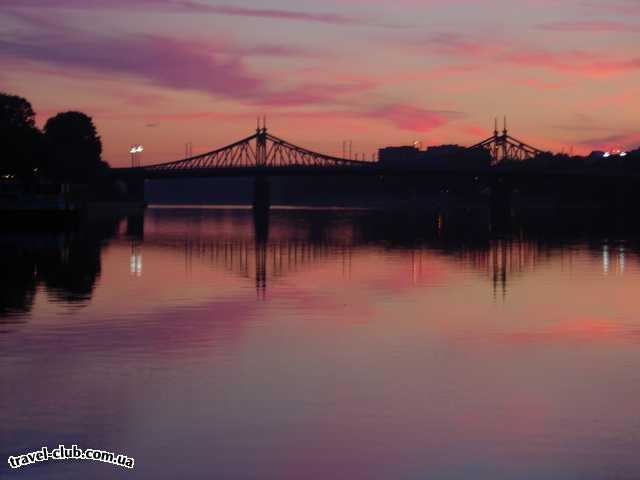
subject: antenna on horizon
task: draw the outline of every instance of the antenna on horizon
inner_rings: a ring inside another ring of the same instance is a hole
[[[495,117],[494,122],[494,137],[497,137],[499,132],[498,131],[498,119],[499,118]]]
[[[507,123],[507,116],[504,116],[504,127],[503,134],[506,136],[508,134]]]

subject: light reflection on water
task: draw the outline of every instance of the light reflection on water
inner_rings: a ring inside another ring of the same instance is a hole
[[[498,220],[487,212],[375,212],[363,210],[274,210],[268,218],[253,215],[249,209],[150,209],[144,218],[106,220],[60,233],[27,232],[2,234],[3,272],[0,305],[0,453],[3,457],[62,443],[122,452],[137,458],[134,472],[120,472],[101,464],[71,463],[41,464],[18,473],[23,478],[177,478],[397,478],[594,479],[639,477],[640,323],[636,286],[639,279],[637,234],[609,217],[533,215]]]

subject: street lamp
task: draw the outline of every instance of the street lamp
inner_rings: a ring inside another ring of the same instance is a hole
[[[135,145],[130,148],[129,152],[131,155],[131,164],[132,168],[139,166],[139,162],[136,160],[138,159],[137,154],[141,153],[144,151],[144,147],[141,145]]]

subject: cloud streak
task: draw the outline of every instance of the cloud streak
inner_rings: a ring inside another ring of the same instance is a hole
[[[196,90],[229,96],[239,96],[245,92],[262,87],[262,82],[248,72],[240,59],[225,55],[224,47],[220,45],[183,41],[162,36],[137,34],[115,37],[74,33],[54,34],[42,33],[15,41],[0,41],[0,50],[3,55],[68,68],[86,69],[107,74],[120,74],[144,78],[158,85],[172,88]]]
[[[178,90],[191,90],[262,106],[281,107],[316,104],[331,104],[346,95],[363,93],[377,87],[374,81],[358,80],[300,84],[282,88],[273,88],[273,84],[281,84],[281,78],[274,79],[271,74],[263,72],[259,75],[253,73],[247,65],[247,57],[259,56],[300,57],[317,57],[321,52],[311,52],[295,46],[265,45],[254,47],[241,47],[231,42],[186,40],[160,35],[139,34],[105,35],[58,26],[42,21],[41,16],[21,15],[21,19],[39,28],[37,33],[16,35],[12,40],[0,40],[0,58],[19,67],[27,68],[24,62],[40,65],[49,65],[63,77],[77,76],[78,72],[104,76],[137,78],[158,86]]]
[[[449,123],[451,119],[463,116],[463,114],[458,112],[453,112],[430,110],[423,109],[408,105],[399,104],[395,104],[376,109],[371,112],[371,116],[384,120],[401,130],[411,131],[418,133],[424,133],[432,131]]]
[[[90,1],[80,0],[21,0],[18,4],[11,0],[0,0],[0,4],[15,9],[43,8],[97,10],[146,10],[153,7],[156,11],[162,11],[176,13],[194,13],[285,20],[312,22],[337,25],[354,25],[367,23],[363,20],[336,13],[328,13],[308,12],[300,10],[277,9],[267,8],[252,8],[221,4],[222,5],[212,5],[190,0],[138,0],[134,3],[130,0],[94,0]]]
[[[579,142],[579,145],[595,150],[606,150],[618,148],[626,150],[632,150],[637,148],[640,143],[640,133],[625,133],[621,134],[615,134],[607,136],[587,139]]]
[[[414,48],[451,59],[456,58],[471,62],[482,62],[498,65],[506,65],[524,68],[542,69],[593,77],[615,75],[633,71],[640,71],[640,56],[631,57],[610,52],[598,53],[578,49],[555,51],[510,41],[509,46],[503,46],[505,42],[490,42],[475,37],[453,33],[441,33],[433,35],[426,40],[412,41]]]
[[[563,33],[640,33],[640,26],[621,22],[607,21],[584,21],[582,22],[558,22],[542,24],[538,26],[539,29],[545,31]]]

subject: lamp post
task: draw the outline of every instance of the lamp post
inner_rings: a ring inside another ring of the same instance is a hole
[[[135,145],[130,148],[129,152],[131,155],[131,164],[132,168],[134,168],[140,166],[139,163],[137,154],[141,153],[144,151],[144,147],[141,145]]]

